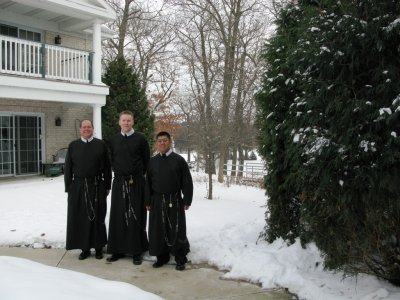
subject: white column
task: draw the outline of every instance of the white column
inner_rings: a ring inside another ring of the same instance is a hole
[[[97,138],[102,139],[102,131],[101,124],[102,126],[101,119],[101,106],[100,104],[96,104],[94,105],[93,106],[93,120],[94,132],[94,136]]]
[[[101,84],[101,24],[99,20],[95,20],[94,24],[93,25],[93,38],[92,45],[93,43],[92,49],[93,53],[92,72],[93,85],[94,84]]]

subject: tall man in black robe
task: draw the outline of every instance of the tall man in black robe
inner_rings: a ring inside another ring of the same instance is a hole
[[[107,252],[113,254],[106,259],[110,262],[118,260],[127,254],[132,255],[134,265],[141,265],[143,252],[148,251],[148,244],[146,228],[147,214],[144,204],[144,197],[145,181],[144,176],[150,156],[150,152],[149,145],[145,137],[142,133],[136,131],[132,128],[134,123],[132,111],[124,111],[120,113],[119,120],[121,131],[112,137],[110,146],[112,167],[114,172],[114,177],[112,189],[111,207],[109,225],[109,239]]]
[[[190,247],[186,233],[186,221],[185,212],[191,205],[193,193],[193,183],[187,162],[180,155],[175,153],[170,149],[171,145],[171,138],[169,133],[165,132],[159,132],[156,137],[156,146],[159,153],[150,159],[147,173],[146,196],[146,207],[149,211],[149,255],[157,256],[157,260],[153,265],[154,268],[159,268],[168,262],[170,258],[170,253],[175,256],[176,266],[176,270],[184,271],[187,260],[186,254],[190,251]]]
[[[103,256],[102,249],[107,243],[105,220],[107,208],[106,198],[111,188],[111,167],[107,147],[103,141],[93,137],[93,126],[91,120],[81,120],[80,129],[81,138],[73,141],[69,145],[66,157],[64,172],[65,190],[68,194],[67,230],[66,245],[66,250],[77,249],[81,249],[82,251],[79,256],[79,260],[86,259],[90,254],[90,249],[95,248],[96,252],[95,257],[100,260]]]

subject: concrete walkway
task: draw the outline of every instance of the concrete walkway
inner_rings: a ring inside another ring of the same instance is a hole
[[[127,257],[112,263],[108,263],[104,258],[101,260],[96,260],[93,255],[87,259],[82,261],[78,261],[79,250],[69,251],[62,249],[39,249],[15,247],[0,247],[0,255],[24,258],[47,265],[75,271],[87,274],[109,280],[120,281],[132,284],[144,290],[155,294],[167,300],[194,299],[224,299],[245,300],[273,299],[280,300],[297,299],[290,294],[283,291],[274,291],[262,289],[258,286],[245,282],[226,280],[221,279],[223,273],[206,266],[187,264],[186,271],[176,271],[174,262],[157,269],[152,268],[153,262],[150,257],[146,257],[142,265],[138,266],[133,265],[131,258]]]

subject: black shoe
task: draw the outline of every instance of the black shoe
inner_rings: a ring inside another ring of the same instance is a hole
[[[177,264],[175,268],[176,270],[181,271],[185,270],[185,264]]]
[[[142,264],[142,260],[141,256],[137,256],[133,257],[133,264],[136,265],[140,265]]]
[[[89,250],[82,250],[82,251],[79,256],[79,260],[83,260],[89,257],[91,253]]]
[[[121,258],[125,257],[125,255],[123,254],[112,254],[111,256],[106,259],[109,262],[113,262],[119,260]]]
[[[101,249],[96,249],[95,258],[98,259],[102,259],[103,257],[103,253]]]
[[[169,255],[168,257],[162,258],[157,257],[157,261],[153,264],[153,268],[159,268],[163,266],[164,265],[169,262]]]
[[[165,263],[157,261],[157,263],[156,261],[153,265],[153,268],[158,268],[162,267]]]

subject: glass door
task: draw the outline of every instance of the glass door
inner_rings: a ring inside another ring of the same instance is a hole
[[[0,115],[0,176],[9,176],[14,175],[14,118],[11,116],[6,116]]]
[[[14,115],[11,113],[0,113],[0,176],[12,176],[19,175],[40,174],[42,159],[42,143],[41,139],[42,131],[43,117],[39,115],[34,116],[30,115]]]
[[[15,116],[15,155],[16,175],[32,174],[36,174],[40,173],[41,153],[42,153],[40,137],[41,135],[41,118],[37,116]]]

